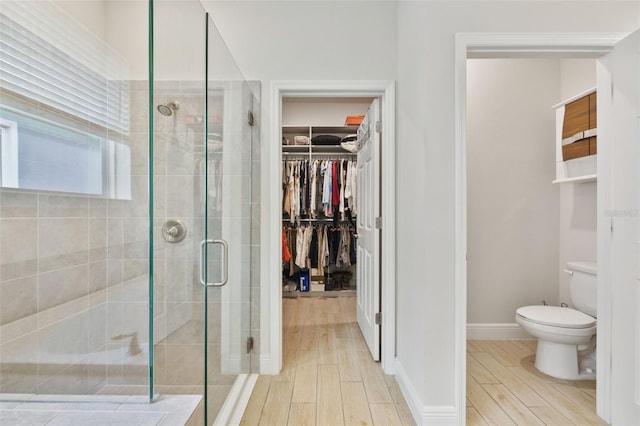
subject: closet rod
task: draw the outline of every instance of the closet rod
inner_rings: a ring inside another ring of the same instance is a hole
[[[338,153],[340,154],[332,153],[312,153],[310,157],[325,157],[338,158],[342,158],[342,157],[351,159],[356,157],[358,155],[355,153]],[[309,153],[291,153],[283,152],[283,157],[290,157],[309,158]]]
[[[333,223],[333,219],[331,218],[314,218],[310,219],[306,218],[301,218],[300,220],[300,224],[303,225],[310,222],[313,223],[325,223],[329,224]],[[350,222],[351,221],[344,219],[346,220],[340,220],[336,222],[339,224],[355,224],[355,220],[354,218],[354,223]],[[290,219],[288,218],[284,218],[282,219],[283,223],[290,223]],[[291,223],[291,225],[298,225],[295,223]]]

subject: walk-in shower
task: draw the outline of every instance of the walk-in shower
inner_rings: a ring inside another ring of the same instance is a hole
[[[257,351],[247,349],[258,330],[259,260],[259,204],[257,190],[259,159],[259,87],[246,82],[200,1],[95,2],[96,12],[90,14],[84,2],[24,1],[4,0],[0,12],[0,209],[0,403],[10,398],[11,404],[0,404],[0,425],[9,406],[26,417],[30,402],[65,401],[127,401],[117,396],[135,395],[151,405],[170,395],[192,395],[200,404],[190,420],[212,424],[220,411],[229,415],[230,391],[256,369]],[[148,39],[138,30],[148,22]],[[255,125],[246,119],[250,111],[256,118]]]

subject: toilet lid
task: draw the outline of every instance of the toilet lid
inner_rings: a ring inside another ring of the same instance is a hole
[[[534,306],[527,306],[517,309],[516,313],[520,316],[538,324],[569,328],[587,328],[596,324],[596,319],[586,314],[571,308],[552,306],[536,305]]]

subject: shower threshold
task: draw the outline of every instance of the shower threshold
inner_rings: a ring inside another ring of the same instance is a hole
[[[195,414],[201,404],[202,397],[198,395],[160,395],[150,404],[147,396],[139,395],[130,396],[122,395],[56,395],[0,394],[0,424],[9,424],[39,426],[94,424],[124,425],[175,426],[202,424]]]

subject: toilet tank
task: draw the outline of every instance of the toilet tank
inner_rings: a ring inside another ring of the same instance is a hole
[[[596,262],[579,261],[567,263],[567,270],[569,274],[569,290],[572,303],[576,309],[593,317],[597,317],[597,266]]]

